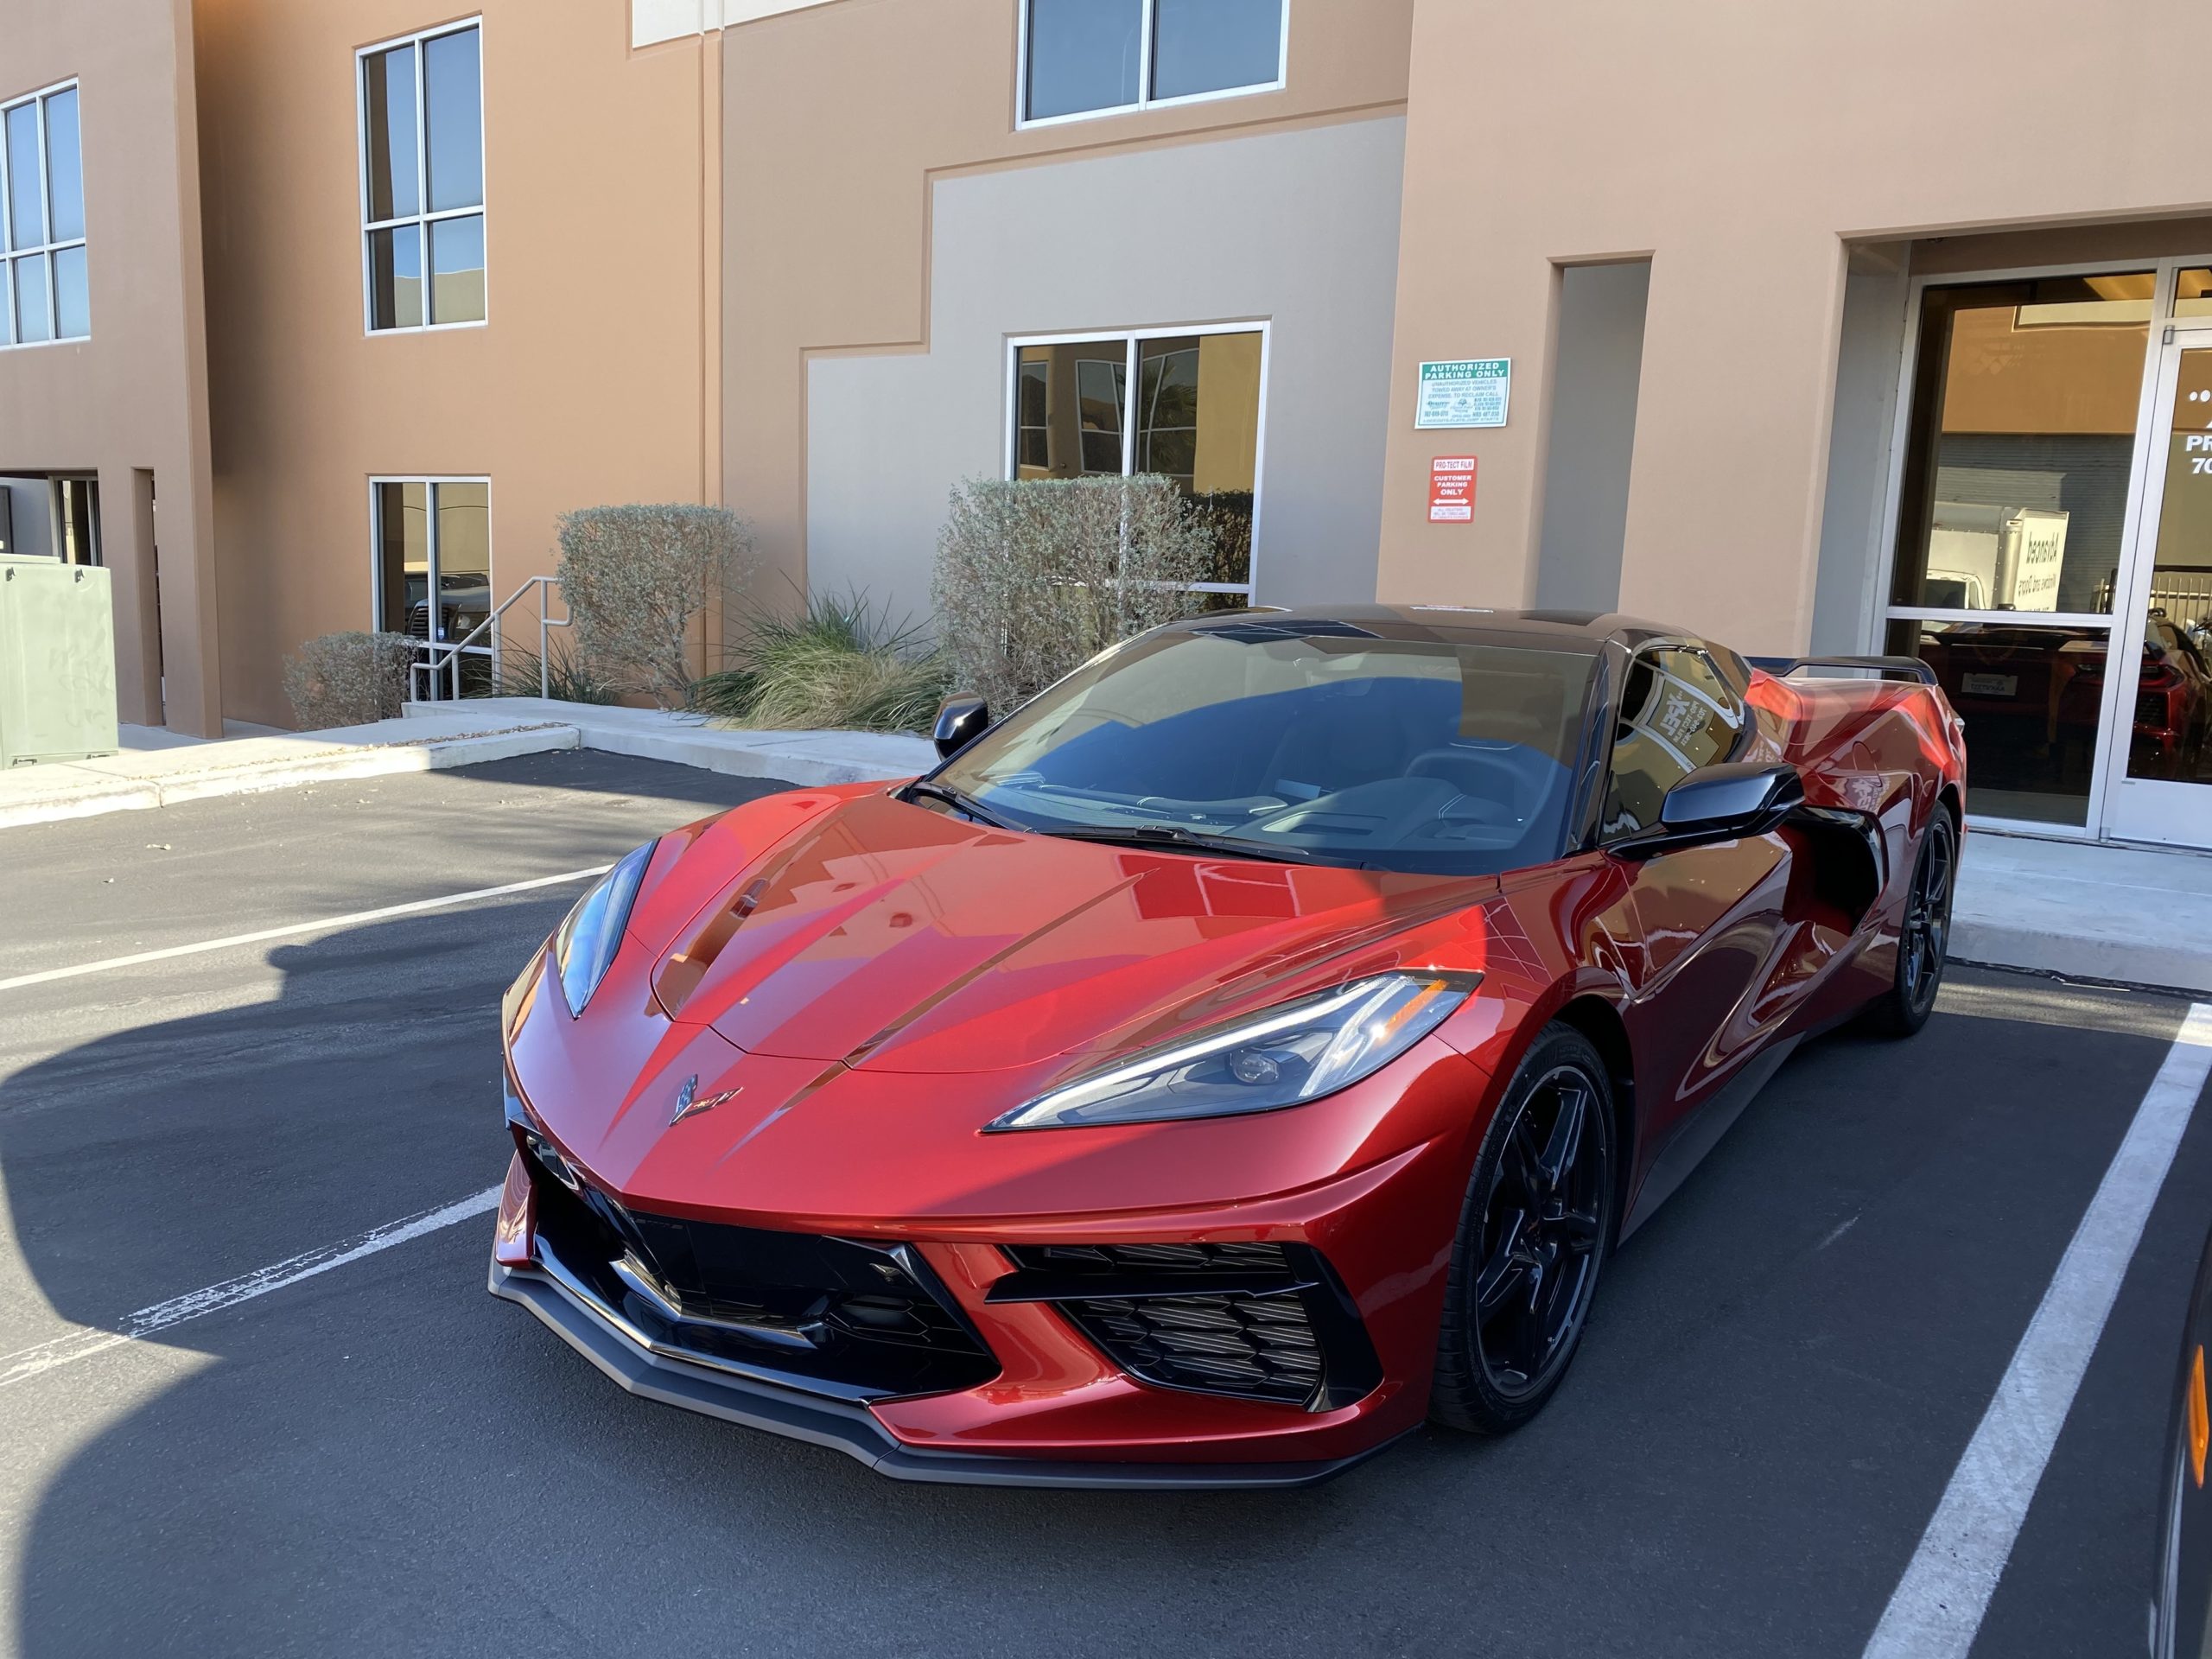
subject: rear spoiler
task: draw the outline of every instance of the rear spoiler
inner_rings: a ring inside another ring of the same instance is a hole
[[[1842,655],[1795,658],[1747,658],[1751,665],[1776,677],[1784,677],[1803,668],[1837,668],[1873,671],[1885,675],[1906,675],[1932,687],[1940,683],[1932,667],[1918,658],[1897,655]]]

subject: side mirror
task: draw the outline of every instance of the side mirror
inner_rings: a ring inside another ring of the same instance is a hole
[[[943,701],[937,715],[931,736],[939,756],[949,759],[983,733],[990,723],[988,706],[983,699],[972,694],[957,693]]]
[[[1644,857],[1675,849],[1742,836],[1763,835],[1777,827],[1806,800],[1802,779],[1795,766],[1736,762],[1710,766],[1694,772],[1669,791],[1662,805],[1661,827],[1617,844],[1615,850],[1624,856]]]

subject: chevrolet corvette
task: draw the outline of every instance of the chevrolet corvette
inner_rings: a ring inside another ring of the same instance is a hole
[[[998,719],[976,697],[950,698],[938,719],[938,766],[918,779],[776,793],[660,837],[621,859],[585,894],[510,989],[503,1010],[510,1162],[495,1226],[490,1288],[531,1311],[617,1383],[638,1395],[841,1450],[899,1478],[1036,1485],[1292,1485],[1330,1477],[1427,1422],[1494,1435],[1524,1424],[1553,1396],[1580,1344],[1609,1256],[1681,1182],[1797,1045],[1847,1020],[1908,1036],[1927,1020],[1942,977],[1964,809],[1964,736],[1931,671],[1913,658],[1753,664],[1710,640],[1616,616],[1365,606],[1209,614],[1136,636]]]

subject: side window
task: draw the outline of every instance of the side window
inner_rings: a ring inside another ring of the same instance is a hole
[[[371,332],[407,330],[486,321],[486,236],[480,25],[474,22],[365,49],[359,54],[366,321]]]
[[[1253,603],[1257,469],[1263,414],[1261,395],[1267,337],[1263,327],[1227,327],[1196,335],[1153,331],[1130,335],[1014,341],[1009,475],[1018,480],[1150,474],[1171,480],[1212,545],[1211,560],[1193,590],[1228,596],[1206,604],[1238,607]]]
[[[1696,769],[1725,760],[1735,746],[1745,714],[1734,691],[1703,652],[1681,648],[1657,648],[1638,654],[1630,667],[1615,732],[1601,833],[1607,842],[1656,827],[1667,791]]]
[[[90,336],[86,238],[77,86],[73,82],[0,107],[0,348]]]
[[[1284,84],[1286,0],[1022,0],[1020,121],[1025,125],[1139,109],[1162,103],[1271,90]]]

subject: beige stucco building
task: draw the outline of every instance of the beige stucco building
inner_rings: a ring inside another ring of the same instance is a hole
[[[497,0],[446,14],[391,0],[0,0],[0,131],[25,128],[56,212],[8,242],[14,311],[0,351],[0,464],[14,542],[113,566],[123,713],[207,734],[225,717],[286,723],[281,660],[314,633],[377,625],[451,637],[551,569],[557,514],[605,501],[727,503],[752,523],[761,569],[743,601],[777,604],[797,585],[855,588],[919,620],[947,493],[966,477],[1142,471],[1176,476],[1217,533],[1217,603],[1363,598],[1633,611],[1711,632],[1753,654],[1906,651],[1929,660],[1969,721],[1978,818],[2061,833],[2212,844],[2212,186],[2189,161],[2181,54],[2144,53],[2167,8],[1794,7],[1355,0]]]

